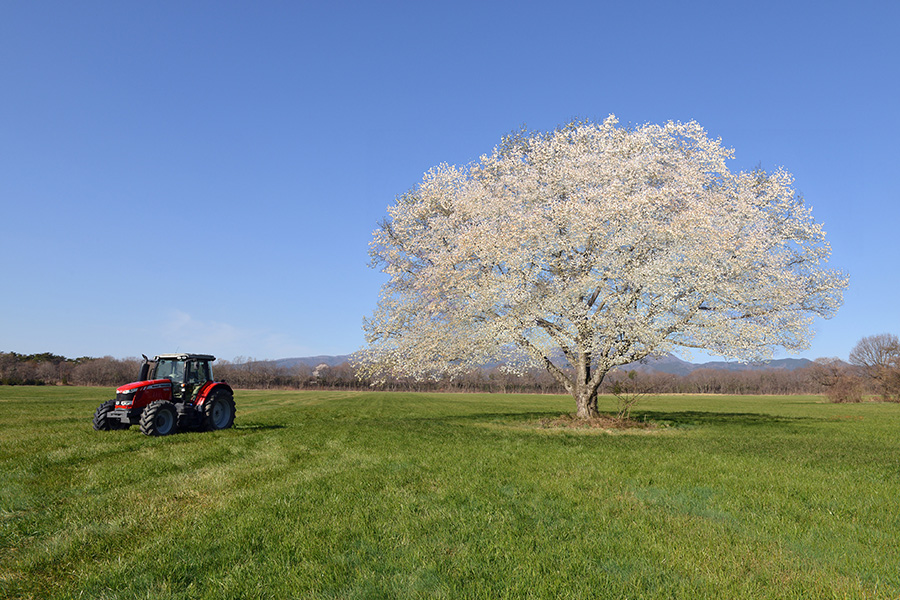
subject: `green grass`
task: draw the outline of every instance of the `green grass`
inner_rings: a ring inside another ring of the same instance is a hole
[[[238,419],[231,430],[148,438],[136,431],[94,432],[89,425],[94,408],[112,394],[105,389],[0,387],[0,598],[899,598],[900,590],[900,406],[891,404],[833,405],[812,397],[665,396],[640,404],[635,416],[662,424],[654,433],[547,430],[537,426],[541,419],[574,410],[568,397],[263,391],[237,392]]]

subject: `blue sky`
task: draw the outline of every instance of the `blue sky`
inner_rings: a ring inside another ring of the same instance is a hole
[[[900,224],[900,48],[898,3],[858,0],[843,2],[359,2],[4,2],[0,14],[0,351],[122,357],[181,350],[257,359],[352,352],[363,346],[362,319],[373,311],[383,276],[368,267],[367,244],[386,207],[439,162],[466,163],[489,151],[506,134],[522,126],[543,131],[576,118],[601,120],[613,112],[623,124],[695,120],[737,152],[732,170],[786,167],[827,232],[833,251],[831,265],[851,274],[843,308],[830,321],[818,320],[808,357],[845,356],[860,337],[883,332],[900,333],[898,235]]]

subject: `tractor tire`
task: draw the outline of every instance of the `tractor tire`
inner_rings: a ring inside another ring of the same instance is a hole
[[[100,431],[106,431],[127,429],[130,425],[117,420],[110,419],[109,414],[115,407],[115,400],[110,400],[101,404],[97,409],[93,418],[93,429]]]
[[[148,405],[143,412],[140,421],[140,428],[142,433],[149,436],[164,436],[173,433],[177,430],[177,414],[175,406],[170,401],[158,400]]]
[[[236,409],[232,394],[224,390],[220,390],[213,393],[203,404],[203,409],[205,417],[204,422],[204,429],[211,431],[230,428],[233,424],[235,417]]]

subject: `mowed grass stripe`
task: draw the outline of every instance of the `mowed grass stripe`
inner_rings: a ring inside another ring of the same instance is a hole
[[[573,411],[571,399],[557,396],[410,394],[367,392],[238,391],[235,429],[148,439],[136,431],[94,432],[89,423],[94,409],[112,390],[85,388],[0,388],[0,596],[30,598],[287,598],[895,598],[900,596],[900,439],[900,406],[890,404],[832,405],[813,397],[668,396],[646,399],[636,416],[661,424],[655,432],[641,434],[603,433],[541,428],[542,419]],[[604,398],[600,407],[612,411],[613,399]]]

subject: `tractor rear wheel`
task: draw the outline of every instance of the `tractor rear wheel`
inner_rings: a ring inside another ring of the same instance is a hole
[[[171,402],[163,400],[158,400],[148,405],[143,412],[140,421],[140,428],[142,433],[151,436],[163,436],[168,435],[176,431],[177,417],[177,412],[174,405]]]
[[[222,390],[213,393],[203,404],[203,409],[205,417],[205,429],[211,431],[230,428],[233,424],[235,417],[236,409],[232,394],[226,391]]]
[[[115,400],[110,400],[101,404],[97,409],[93,418],[93,428],[99,431],[103,431],[127,429],[130,425],[114,419],[109,419],[109,414],[115,407]]]

